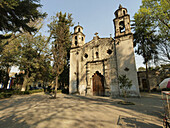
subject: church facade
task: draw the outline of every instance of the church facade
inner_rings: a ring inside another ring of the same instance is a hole
[[[136,67],[135,60],[133,45],[133,34],[131,33],[130,22],[130,17],[128,13],[126,8],[123,8],[120,4],[119,8],[115,12],[115,19],[113,20],[115,29],[115,37],[104,38],[100,38],[97,32],[91,41],[85,44],[85,36],[83,33],[83,27],[79,25],[74,27],[74,32],[72,35],[72,44],[70,52],[70,74],[69,93],[71,94],[78,93],[82,95],[99,95],[114,96],[118,96],[122,94],[118,80],[118,76],[122,75],[126,75],[132,82],[133,86],[129,89],[129,93],[133,96],[139,96],[139,88],[138,84]]]

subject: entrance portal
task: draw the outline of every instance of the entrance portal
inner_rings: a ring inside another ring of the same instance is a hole
[[[102,75],[97,71],[93,76],[93,95],[97,95],[100,96],[98,95],[103,96],[104,94],[104,76]]]

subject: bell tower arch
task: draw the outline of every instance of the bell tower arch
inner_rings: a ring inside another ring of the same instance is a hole
[[[119,5],[119,9],[114,12],[116,13],[114,13],[116,18],[113,20],[115,29],[115,38],[118,37],[130,34],[133,34],[131,33],[130,22],[130,17],[128,13],[127,15],[127,9],[122,7],[123,6]]]

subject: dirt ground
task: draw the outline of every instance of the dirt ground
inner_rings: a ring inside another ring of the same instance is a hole
[[[84,96],[72,95],[58,94],[56,99],[50,99],[48,94],[41,93],[29,95],[19,96],[13,96],[7,99],[0,99],[0,128],[162,128],[163,109],[162,105],[161,96],[159,93],[141,93],[142,98],[128,98],[128,100],[136,104],[134,105],[121,105],[116,103],[122,100],[122,98],[116,98],[93,96]]]

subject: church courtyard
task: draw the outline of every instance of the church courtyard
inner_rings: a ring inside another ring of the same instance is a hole
[[[50,99],[48,94],[41,93],[29,95],[19,96],[13,96],[7,99],[0,99],[0,127],[3,128],[137,128],[162,128],[163,109],[162,105],[161,96],[159,93],[141,93],[141,98],[128,98],[128,100],[136,104],[134,105],[121,105],[116,103],[124,99],[119,98],[115,98],[95,96],[82,96],[74,95],[58,94],[56,99]]]

